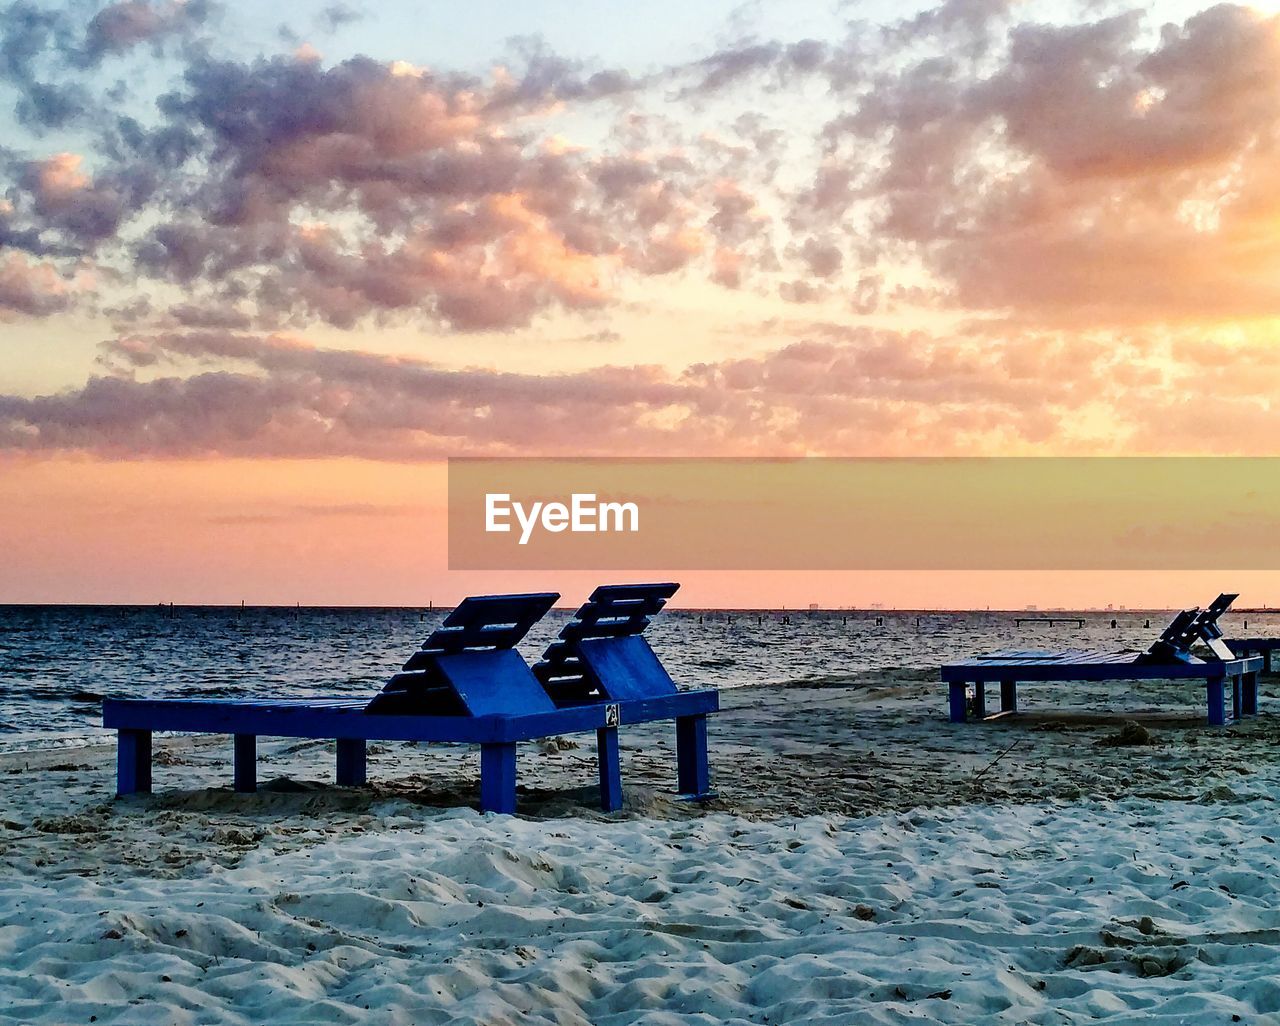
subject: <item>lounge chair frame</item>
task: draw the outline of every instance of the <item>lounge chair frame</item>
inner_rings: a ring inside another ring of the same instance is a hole
[[[1231,719],[1258,715],[1258,675],[1264,659],[1253,657],[1239,658],[1225,646],[1217,621],[1237,596],[1223,593],[1203,611],[1197,608],[1181,611],[1146,653],[1105,652],[1077,649],[1060,651],[1008,650],[979,656],[940,667],[941,680],[948,685],[949,715],[952,722],[966,722],[970,712],[969,689],[973,691],[972,709],[976,719],[988,721],[1018,713],[1018,683],[1029,682],[1200,680],[1205,686],[1207,721],[1211,726],[1223,726]],[[988,715],[986,685],[999,683],[999,711]],[[1192,646],[1198,642],[1205,644],[1210,658],[1202,659],[1192,654]],[[1230,688],[1230,705],[1225,699]]]
[[[255,791],[257,737],[336,738],[336,782],[342,786],[361,786],[367,779],[366,743],[370,740],[466,743],[480,746],[480,810],[511,814],[516,808],[518,743],[549,736],[596,731],[602,808],[609,812],[622,806],[618,729],[625,725],[667,719],[677,720],[677,786],[687,797],[704,797],[709,777],[705,717],[719,708],[718,692],[709,689],[557,707],[513,647],[560,596],[548,594],[486,597],[464,600],[374,700],[354,698],[206,700],[202,699],[105,699],[103,705],[103,726],[118,731],[117,794],[124,795],[152,790],[152,738],[156,730],[233,735],[235,790]]]

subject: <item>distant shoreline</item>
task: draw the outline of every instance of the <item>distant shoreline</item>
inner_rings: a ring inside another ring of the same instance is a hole
[[[855,606],[791,607],[778,606],[736,607],[707,606],[701,607],[672,605],[667,608],[668,612],[692,614],[828,614],[874,616],[907,616],[978,615],[1011,616],[1027,618],[1068,616],[1127,617],[1157,616],[1176,612],[1180,607],[1161,607],[1114,609],[1094,607],[984,608],[884,608]],[[142,612],[172,609],[176,611],[265,611],[269,612],[370,611],[396,611],[419,612],[448,611],[455,607],[450,604],[419,605],[301,604],[173,603],[25,602],[0,603],[0,611],[37,609],[68,610],[116,609]],[[1234,607],[1229,615],[1280,613],[1280,607]],[[552,609],[566,612],[575,610],[581,603],[558,604]]]

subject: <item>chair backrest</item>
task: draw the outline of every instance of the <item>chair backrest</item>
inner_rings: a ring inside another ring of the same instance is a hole
[[[547,613],[559,597],[556,592],[472,597],[464,599],[390,680],[366,708],[367,713],[433,715],[512,715],[553,711],[555,707],[514,646],[525,637],[531,627]]]
[[[1206,644],[1214,658],[1221,660],[1235,658],[1223,639],[1223,633],[1217,621],[1227,611],[1238,595],[1222,593],[1204,611],[1196,607],[1179,612],[1149,649],[1138,659],[1145,663],[1186,662],[1198,661],[1191,651],[1193,645],[1199,642]]]
[[[680,586],[674,583],[628,585],[609,585],[598,587],[532,669],[535,675],[557,706],[657,697],[674,693],[678,688],[641,634]]]
[[[1203,643],[1217,660],[1222,661],[1233,659],[1234,654],[1223,638],[1223,631],[1217,620],[1231,607],[1238,594],[1222,593],[1207,608],[1198,614],[1191,628],[1196,632],[1199,641]]]

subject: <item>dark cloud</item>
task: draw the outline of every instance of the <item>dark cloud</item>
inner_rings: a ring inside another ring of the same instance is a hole
[[[1017,0],[944,0],[939,4],[925,9],[909,18],[900,20],[887,26],[883,32],[896,48],[917,46],[922,43],[942,43],[953,53],[960,47],[960,52],[970,59],[979,59],[996,45],[996,32],[1005,25]]]
[[[52,48],[71,49],[71,29],[69,20],[62,11],[22,0],[16,0],[0,10],[0,71],[7,80],[18,82],[29,82],[35,78],[37,61],[44,53]]]
[[[814,237],[804,239],[799,248],[799,255],[810,274],[819,279],[827,279],[836,275],[841,269],[843,262],[843,254],[839,246],[830,241]]]
[[[8,82],[17,92],[13,113],[20,124],[37,133],[66,126],[84,114],[90,106],[89,94],[82,85],[66,80],[76,45],[73,22],[64,11],[19,0],[0,8],[0,82]],[[53,54],[58,59],[52,67],[46,59]]]
[[[74,83],[60,85],[46,82],[33,81],[25,83],[22,95],[18,99],[14,108],[15,116],[22,125],[41,134],[49,130],[64,128],[81,119],[93,109],[94,105],[87,89]]]
[[[824,71],[833,58],[832,47],[824,41],[807,39],[792,43],[772,41],[744,41],[720,50],[706,57],[669,69],[667,74],[675,80],[693,79],[678,92],[682,99],[720,94],[753,78],[765,77],[767,85],[782,86],[801,76],[814,75]]]
[[[0,7],[0,83],[8,83],[16,92],[13,110],[19,123],[37,135],[74,126],[102,123],[119,99],[120,84],[94,91],[91,77],[105,59],[118,56],[146,43],[159,56],[166,41],[188,41],[209,20],[215,8],[210,0],[122,0],[108,4],[84,21],[83,6],[58,7],[15,0]]]
[[[155,186],[150,173],[114,174],[95,181],[82,170],[82,159],[75,154],[61,153],[43,160],[27,163],[18,184],[31,199],[32,210],[45,230],[60,232],[70,243],[78,243],[85,250],[92,249],[95,244],[114,236],[122,220],[143,207]]]
[[[143,43],[155,43],[170,37],[185,35],[202,26],[212,14],[213,5],[205,0],[118,0],[108,4],[90,19],[86,27],[83,48],[86,61],[96,62],[106,55],[123,53]]]
[[[347,25],[361,21],[368,17],[368,11],[343,3],[334,3],[323,8],[318,17],[318,22],[323,31],[334,32]]]

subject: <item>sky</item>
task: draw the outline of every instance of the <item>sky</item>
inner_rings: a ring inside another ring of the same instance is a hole
[[[807,0],[782,4],[658,0],[637,9],[585,1],[256,5],[228,0],[0,0],[0,539],[0,601],[445,604],[469,592],[556,588],[576,598],[593,576],[449,572],[445,557],[445,462],[449,456],[638,456],[1274,455],[1280,375],[1280,24],[1276,5],[949,0],[938,5]],[[1280,574],[685,573],[685,605],[1173,606],[1237,589],[1248,604],[1280,604]]]

